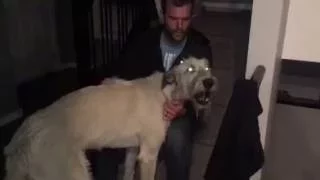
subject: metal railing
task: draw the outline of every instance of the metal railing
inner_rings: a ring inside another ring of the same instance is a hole
[[[140,1],[124,0],[96,0],[91,3],[92,7],[87,9],[87,12],[80,12],[79,10],[74,12],[74,21],[75,43],[80,80],[90,78],[87,76],[101,77],[108,76],[112,66],[119,56],[128,39],[129,34],[133,24],[140,18],[144,10]],[[81,23],[87,23],[87,26],[81,25]],[[76,4],[72,5],[77,8]]]

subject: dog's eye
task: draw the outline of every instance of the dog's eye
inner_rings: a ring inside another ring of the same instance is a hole
[[[188,70],[188,72],[193,72],[194,70],[194,68],[193,67],[189,67]]]
[[[207,67],[206,66],[205,71],[209,71],[210,69],[211,68]]]
[[[183,64],[185,62],[182,60],[181,59],[180,64]]]

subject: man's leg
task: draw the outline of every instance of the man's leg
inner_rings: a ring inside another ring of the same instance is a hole
[[[167,169],[167,180],[189,180],[189,171],[191,164],[192,148],[192,144],[191,121],[186,118],[182,118],[173,121],[169,128],[167,133],[167,137],[165,143],[163,147],[164,158]]]

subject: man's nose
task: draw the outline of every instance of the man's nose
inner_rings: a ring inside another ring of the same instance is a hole
[[[183,25],[183,21],[181,20],[177,20],[177,29],[181,29]]]

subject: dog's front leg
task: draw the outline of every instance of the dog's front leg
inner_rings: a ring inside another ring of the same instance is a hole
[[[68,157],[69,159],[64,160],[67,161],[69,166],[70,170],[67,172],[70,177],[69,177],[65,179],[74,180],[92,180],[92,176],[89,170],[89,163],[85,156],[84,152],[82,151],[77,152],[79,153],[73,153]]]
[[[138,158],[140,166],[140,174],[141,180],[154,180],[155,178],[156,168],[157,158],[159,150],[159,148],[151,148],[147,146],[143,145],[142,145],[140,149],[140,152]]]
[[[155,179],[156,169],[156,159],[151,159],[147,162],[142,161],[141,160],[140,165],[141,180],[153,180]]]
[[[126,156],[124,166],[124,171],[123,180],[134,180],[135,170],[135,166],[139,151],[139,148],[137,147],[131,147],[126,149]]]

